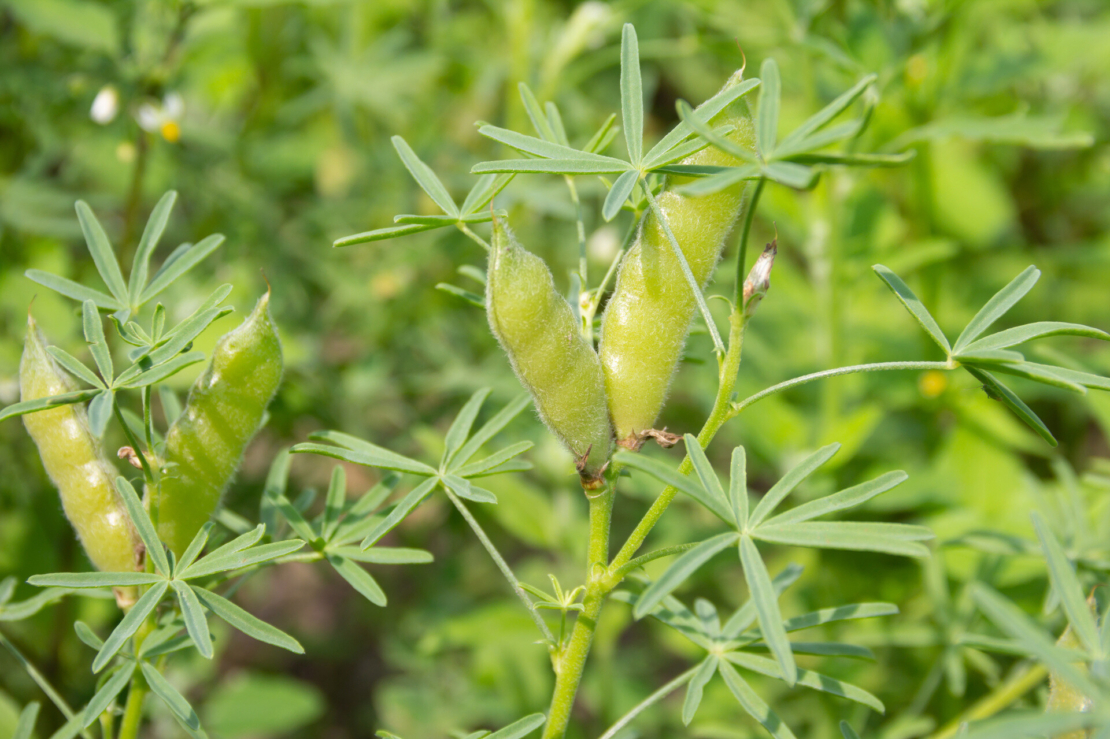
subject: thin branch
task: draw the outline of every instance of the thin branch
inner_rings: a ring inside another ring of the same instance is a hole
[[[62,696],[51,686],[49,682],[19,650],[0,632],[0,645],[4,646],[31,678],[55,705],[68,721],[73,720],[75,716],[74,712]],[[85,739],[93,739],[87,728],[81,731],[81,736]]]
[[[634,707],[609,728],[599,739],[613,739],[617,733],[644,711],[690,680],[698,669],[697,665],[672,680],[660,688]]]
[[[682,553],[696,547],[697,542],[671,546],[654,551],[633,559],[619,568],[610,576],[614,587],[630,572],[654,560]]]
[[[491,248],[490,244],[475,233],[464,223],[460,222],[456,224],[460,231],[466,235],[481,246],[488,252]]]
[[[545,638],[551,643],[555,643],[554,636],[535,608],[530,598],[520,586],[519,582],[502,556],[463,502],[449,489],[443,486],[445,492],[449,498],[465,519],[526,608],[530,616]]]
[[[731,417],[764,398],[787,389],[814,381],[842,375],[879,371],[902,370],[950,370],[955,368],[946,362],[934,361],[892,362],[856,365],[827,370],[799,377],[777,384],[732,405]]]

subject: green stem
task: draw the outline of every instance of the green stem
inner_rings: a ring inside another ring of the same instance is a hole
[[[647,183],[646,178],[641,178],[641,185],[647,197],[651,209],[661,226],[679,263],[688,286],[692,291],[699,311],[706,324],[718,356],[722,357],[725,353],[725,349],[715,323],[711,315],[700,285],[693,274],[682,250]]]
[[[555,643],[554,636],[535,608],[530,598],[520,586],[519,582],[502,556],[463,502],[447,486],[442,487],[451,501],[462,515],[476,535],[525,607],[532,619],[547,641]]]
[[[957,735],[962,724],[991,717],[1011,705],[1028,692],[1042,683],[1048,674],[1047,668],[1040,664],[1032,664],[1014,674],[992,692],[976,703],[928,739],[949,739]]]
[[[735,416],[743,410],[770,395],[797,386],[818,380],[843,375],[866,372],[898,370],[950,370],[956,368],[948,362],[930,361],[905,361],[856,365],[827,370],[799,377],[774,385],[739,402],[732,404],[732,410],[729,417]]]
[[[143,702],[149,688],[141,670],[136,668],[133,673],[117,739],[138,739],[142,718]],[[153,612],[145,621],[133,637],[134,653],[137,660],[144,640],[156,627],[156,618]]]
[[[635,558],[631,560],[611,575],[614,587],[630,572],[654,560],[682,553],[691,549],[698,545],[694,542],[666,547]]]
[[[456,224],[459,230],[485,249],[487,251],[491,250],[491,245],[471,230],[465,223],[460,222]]]
[[[598,496],[589,498],[589,527],[587,551],[587,570],[588,576],[582,610],[577,615],[569,642],[555,657],[556,682],[543,739],[558,739],[564,736],[568,726],[576,694],[592,644],[592,640],[605,598],[610,589],[607,585],[606,568],[609,550],[610,527],[617,475],[614,470],[606,478],[606,486]]]
[[[609,728],[599,739],[612,739],[622,729],[642,712],[662,699],[679,687],[688,682],[692,678],[699,668],[700,664],[678,676],[660,688],[634,707]]]
[[[142,716],[142,704],[149,689],[143,676],[141,670],[136,669],[133,675],[117,739],[138,739]]]
[[[67,720],[71,721],[75,718],[75,714],[63,697],[56,691],[46,678],[4,635],[0,632],[0,643],[13,657],[30,677],[54,704]],[[80,732],[83,739],[91,739],[91,733],[86,729]]]
[[[735,287],[733,302],[737,305],[742,305],[743,286],[746,276],[746,248],[758,203],[766,181],[762,176],[757,182],[756,186],[746,212],[737,252],[737,265]]]

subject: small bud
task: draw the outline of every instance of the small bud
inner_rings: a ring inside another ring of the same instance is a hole
[[[743,285],[743,312],[745,318],[750,318],[767,292],[770,286],[770,275],[777,252],[777,239],[767,244],[763,252],[754,264]]]

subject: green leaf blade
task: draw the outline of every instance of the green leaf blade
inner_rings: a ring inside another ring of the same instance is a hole
[[[791,647],[785,630],[777,596],[763,560],[750,536],[744,534],[740,539],[739,550],[743,571],[751,593],[764,639],[778,662],[782,678],[792,689],[796,681],[798,672]]]
[[[111,293],[122,306],[126,306],[128,293],[116,258],[104,229],[86,202],[79,200],[75,206],[80,226],[97,270]]]
[[[1036,267],[1030,266],[992,297],[972,319],[961,333],[954,346],[954,352],[958,353],[979,336],[1026,294],[1030,291],[1042,274]]]

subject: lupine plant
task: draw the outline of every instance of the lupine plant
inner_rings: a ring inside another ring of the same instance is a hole
[[[774,263],[791,245],[772,241],[749,266],[746,256],[755,213],[767,188],[808,189],[831,168],[901,167],[912,154],[856,151],[878,94],[870,74],[779,139],[780,78],[774,59],[763,61],[758,80],[739,70],[699,107],[677,102],[678,124],[650,148],[644,142],[644,95],[636,31],[625,24],[620,49],[620,108],[582,146],[574,146],[558,109],[521,84],[519,94],[533,134],[481,123],[478,133],[519,153],[473,166],[477,181],[459,206],[444,183],[399,135],[392,140],[402,162],[442,215],[397,215],[394,225],[338,239],[335,246],[377,242],[453,226],[486,252],[487,269],[471,266],[463,273],[485,284],[484,295],[446,284],[441,289],[486,312],[491,331],[526,392],[478,423],[491,390],[475,391],[446,430],[439,459],[410,457],[341,430],[316,431],[273,459],[254,522],[221,506],[221,498],[282,379],[283,351],[267,292],[241,326],[220,339],[184,404],[165,382],[205,358],[192,342],[226,313],[230,286],[220,287],[177,326],[166,325],[171,311],[153,300],[222,244],[220,235],[180,246],[151,274],[153,259],[177,196],[168,192],[155,208],[138,244],[127,281],[107,236],[88,204],[77,202],[77,218],[106,291],[34,269],[26,277],[77,302],[91,365],[49,343],[29,317],[19,402],[0,411],[0,420],[22,416],[96,572],[42,573],[28,580],[40,593],[13,603],[14,579],[0,582],[0,623],[26,618],[70,595],[116,600],[121,616],[103,635],[78,619],[74,636],[91,650],[95,690],[86,705],[75,710],[0,630],[0,640],[66,719],[55,737],[139,738],[152,694],[189,737],[208,736],[197,711],[165,673],[186,652],[213,659],[212,615],[265,644],[302,654],[298,639],[236,605],[234,595],[252,574],[285,563],[325,563],[374,606],[388,607],[388,594],[364,565],[437,565],[429,551],[382,544],[424,502],[441,493],[477,537],[527,614],[550,657],[554,680],[550,704],[495,731],[460,734],[470,739],[520,739],[541,729],[544,739],[566,737],[600,623],[610,600],[629,604],[633,618],[657,620],[696,646],[701,659],[650,694],[600,736],[631,737],[638,715],[685,686],[680,721],[689,726],[718,675],[743,714],[773,737],[795,737],[790,720],[744,676],[765,675],[793,690],[818,690],[882,713],[883,701],[863,688],[798,664],[796,656],[873,659],[863,643],[795,640],[794,633],[830,624],[898,614],[892,602],[833,603],[812,612],[784,613],[779,597],[803,575],[794,564],[771,576],[766,551],[780,547],[851,551],[865,567],[870,557],[930,558],[933,532],[917,523],[841,517],[907,480],[905,472],[889,471],[829,494],[787,502],[841,447],[834,442],[807,454],[765,491],[750,490],[745,446],[731,448],[727,471],[715,470],[706,451],[724,425],[764,398],[818,380],[857,372],[966,370],[984,390],[1055,447],[1049,426],[1000,378],[1012,376],[1079,393],[1110,389],[1110,379],[1075,369],[1029,361],[1015,347],[1051,335],[1110,340],[1103,330],[1070,323],[1038,322],[987,333],[1036,283],[1041,273],[1031,265],[988,301],[952,341],[904,280],[882,264],[873,269],[944,357],[835,367],[775,384],[744,399],[735,393],[745,335],[762,300],[773,300]],[[1107,570],[1104,548],[1090,526],[1075,473],[1056,462],[1064,494],[1057,521],[1033,513],[1037,542],[977,531],[946,544],[978,547],[998,556],[1043,556],[1050,577],[1045,612],[1063,611],[1068,623],[1062,635],[1047,633],[985,582],[974,582],[952,600],[939,562],[925,563],[943,654],[915,702],[925,703],[945,674],[953,695],[963,695],[964,661],[996,677],[989,651],[1021,656],[1037,663],[1003,703],[968,716],[981,719],[1001,710],[1049,676],[1048,708],[951,729],[971,737],[1110,736],[1110,618],[1088,587]],[[530,405],[564,447],[589,509],[582,577],[567,588],[551,573],[552,593],[520,581],[471,508],[499,504],[482,479],[527,472],[532,442],[493,443]],[[561,176],[577,212],[578,262],[565,295],[545,261],[521,244],[495,200],[516,178]],[[718,386],[700,431],[679,433],[655,426],[694,324],[712,341]],[[631,221],[623,245],[599,281],[587,271],[585,223],[576,177],[602,181],[601,219]],[[708,560],[733,549],[749,598],[726,619],[705,597],[687,606],[675,595]],[[380,481],[360,496],[349,496],[346,467],[334,467],[321,509],[313,515],[315,492],[289,493],[290,466],[306,453],[382,471]],[[707,538],[641,551],[678,495],[704,510],[717,530]],[[619,547],[609,541],[614,507],[635,504],[620,492],[629,478],[662,487]],[[126,476],[102,447],[113,421],[129,443],[117,452]],[[41,706],[33,702],[20,714],[15,739],[30,738]],[[715,271],[729,274],[725,294],[706,294]],[[739,235],[728,269],[717,269],[732,232]],[[709,308],[713,298],[728,310],[724,323]],[[861,736],[846,720],[838,726],[845,739]],[[625,154],[610,152],[619,133]]]

